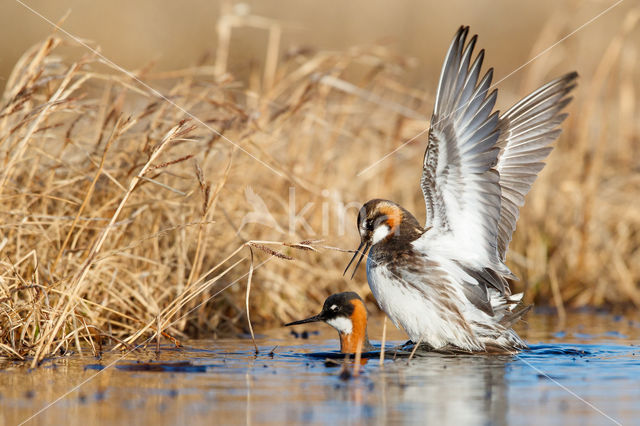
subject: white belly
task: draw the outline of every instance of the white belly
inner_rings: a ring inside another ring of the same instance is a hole
[[[443,307],[436,294],[430,297],[425,296],[425,291],[428,296],[430,288],[425,285],[422,290],[418,290],[414,285],[408,285],[393,275],[384,265],[374,265],[368,258],[367,263],[367,277],[370,288],[380,307],[388,316],[396,326],[404,329],[412,341],[426,343],[435,348],[440,348],[449,344],[454,344],[460,347],[478,348],[479,343],[471,333],[460,324],[461,318],[454,315]]]

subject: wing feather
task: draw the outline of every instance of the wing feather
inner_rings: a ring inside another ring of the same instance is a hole
[[[484,50],[473,59],[473,52],[477,39],[474,35],[466,45],[468,27],[461,27],[454,38],[447,54],[441,74],[429,134],[429,143],[425,153],[421,183],[427,210],[426,228],[430,229],[419,240],[418,245],[438,245],[438,250],[453,259],[507,273],[507,269],[498,258],[497,248],[498,220],[500,216],[500,197],[499,174],[494,170],[500,150],[497,146],[500,133],[500,116],[494,109],[498,91],[490,91],[493,71],[489,70],[481,77],[481,69],[484,58]],[[438,237],[446,235],[438,244]]]
[[[561,133],[560,125],[568,115],[562,112],[572,99],[569,94],[576,86],[577,73],[572,72],[548,83],[524,98],[505,113],[500,120],[501,134],[497,145],[500,149],[496,169],[500,175],[501,197],[501,212],[498,227],[498,248],[500,259],[504,261],[508,247],[519,216],[519,208],[524,204],[524,200],[538,174],[544,168],[544,161],[553,149],[549,146]]]
[[[468,27],[460,27],[450,46],[441,72],[423,165],[421,184],[426,206],[425,234],[412,243],[416,249],[441,263],[453,262],[466,272],[466,278],[456,278],[468,300],[485,313],[491,315],[492,307],[488,291],[509,297],[510,291],[506,278],[514,278],[504,263],[505,254],[519,215],[519,209],[551,150],[550,144],[560,135],[560,125],[568,115],[562,112],[571,99],[568,95],[575,86],[576,74],[572,73],[550,82],[521,100],[502,116],[495,109],[497,90],[491,91],[493,69],[481,74],[485,54],[483,49],[473,58],[477,37],[473,36],[467,44]]]

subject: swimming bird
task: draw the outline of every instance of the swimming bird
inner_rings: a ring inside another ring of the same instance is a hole
[[[356,353],[358,349],[358,345],[361,345],[361,352],[366,352],[374,349],[368,340],[367,331],[367,311],[363,301],[358,294],[351,292],[344,292],[329,296],[325,301],[322,310],[319,314],[306,319],[285,324],[285,326],[290,326],[314,322],[322,321],[330,325],[338,331],[340,339],[340,351],[343,353]]]
[[[521,304],[522,294],[512,294],[507,280],[516,278],[505,264],[506,253],[524,200],[551,149],[550,144],[561,134],[560,125],[568,115],[562,112],[572,98],[568,95],[576,85],[577,73],[573,72],[549,82],[521,100],[503,114],[494,110],[498,90],[490,91],[493,72],[491,68],[481,77],[484,49],[473,58],[477,34],[467,42],[469,27],[460,27],[450,46],[440,76],[423,164],[421,186],[426,205],[426,221],[424,226],[408,211],[393,201],[378,199],[369,200],[359,211],[357,222],[361,243],[346,269],[345,274],[360,252],[353,275],[367,252],[366,270],[369,286],[379,306],[397,326],[403,328],[413,342],[425,344],[434,349],[455,348],[468,352],[503,351],[508,352],[526,348],[526,344],[511,328],[529,308]]]

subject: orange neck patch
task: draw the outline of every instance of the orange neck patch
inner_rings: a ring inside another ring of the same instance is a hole
[[[369,350],[369,344],[366,331],[367,323],[367,314],[366,309],[362,302],[359,300],[354,299],[349,302],[354,306],[354,311],[351,317],[352,325],[352,332],[349,334],[340,333],[340,351],[343,353],[356,353],[359,345],[362,352]]]
[[[391,204],[386,204],[381,206],[379,210],[381,214],[387,215],[387,220],[386,222],[390,229],[390,230],[394,231],[400,224],[402,219],[402,213],[400,209],[396,206]]]

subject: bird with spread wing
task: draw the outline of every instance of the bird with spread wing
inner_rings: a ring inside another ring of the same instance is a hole
[[[521,303],[522,294],[512,294],[507,279],[516,278],[505,264],[506,253],[524,200],[551,150],[550,145],[561,132],[560,125],[568,115],[563,111],[572,98],[568,95],[576,87],[577,74],[573,72],[549,82],[521,100],[503,114],[494,110],[498,90],[491,90],[492,68],[482,75],[483,49],[474,57],[473,53],[477,40],[475,35],[467,42],[469,27],[461,27],[456,34],[447,54],[441,73],[424,158],[421,185],[426,205],[426,221],[423,227],[410,212],[392,201],[377,199],[368,201],[359,212],[357,222],[361,243],[346,270],[360,254],[354,273],[367,251],[366,272],[371,290],[380,307],[398,327],[403,328],[413,342],[425,344],[436,350],[458,350],[467,352],[510,351],[526,348],[526,343],[512,330],[512,326],[529,308]]]

